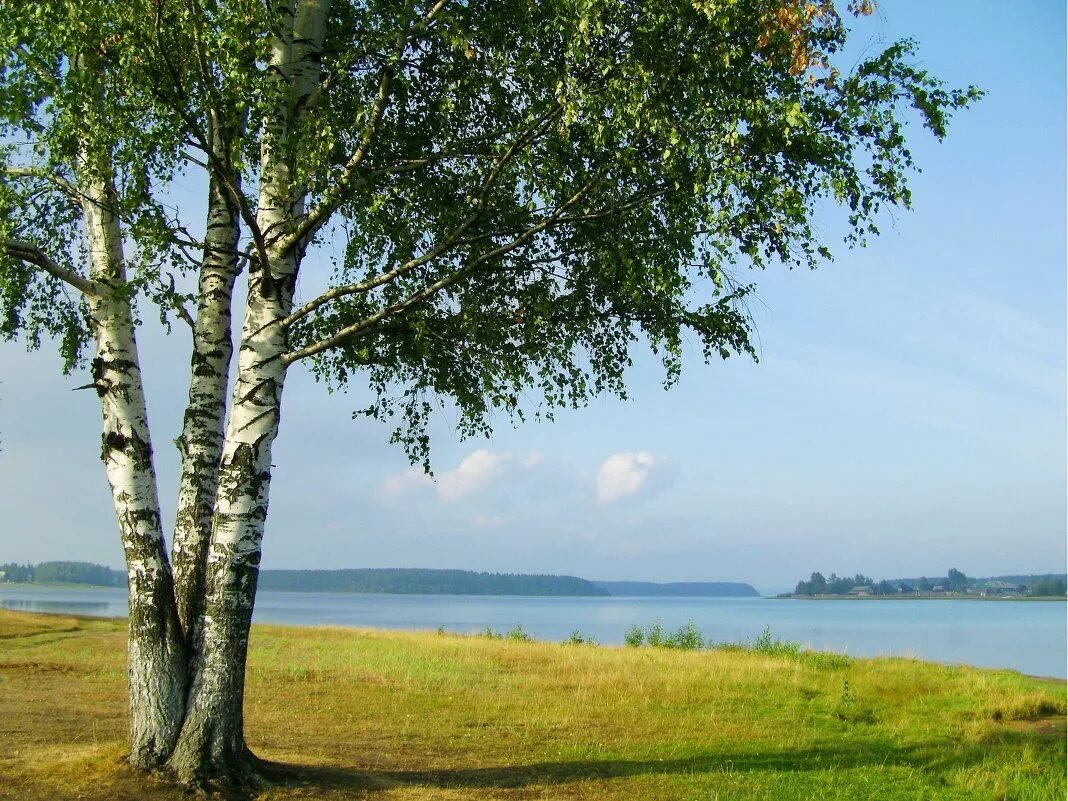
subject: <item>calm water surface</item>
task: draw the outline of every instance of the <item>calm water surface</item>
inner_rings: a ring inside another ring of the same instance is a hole
[[[732,641],[755,638],[768,625],[776,637],[859,656],[907,656],[942,662],[1015,669],[1033,675],[1066,677],[1066,604],[1057,602],[950,600],[924,601],[801,601],[754,598],[572,598],[348,594],[264,591],[258,597],[254,620],[261,623],[356,626],[395,629],[444,629],[466,634],[490,627],[504,631],[518,624],[537,639],[560,640],[576,629],[603,644],[621,643],[627,626],[659,621],[669,629],[693,621],[711,640]],[[110,616],[126,615],[125,590],[113,588],[0,587],[0,607],[33,611]]]

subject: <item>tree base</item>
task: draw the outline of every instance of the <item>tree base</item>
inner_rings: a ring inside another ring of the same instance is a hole
[[[206,791],[236,791],[246,793],[261,789],[271,783],[266,777],[266,763],[254,755],[242,740],[226,742],[224,738],[212,737],[210,730],[201,729],[191,734],[187,728],[163,769],[184,786]]]

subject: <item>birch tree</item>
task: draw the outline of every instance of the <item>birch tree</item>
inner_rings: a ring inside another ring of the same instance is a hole
[[[843,206],[850,246],[874,234],[882,207],[908,207],[912,157],[903,135],[910,117],[941,139],[950,114],[980,96],[975,89],[951,90],[914,64],[914,43],[897,41],[843,74],[835,66],[849,29],[831,1],[711,0],[662,3],[621,0],[272,0],[61,0],[31,7],[0,0],[0,125],[0,307],[5,337],[57,341],[67,371],[87,366],[103,416],[102,455],[112,492],[130,580],[131,763],[198,785],[254,785],[260,770],[245,741],[242,713],[246,655],[285,379],[301,363],[328,386],[365,385],[375,400],[360,412],[390,423],[393,440],[429,470],[428,415],[438,402],[457,409],[460,435],[488,434],[493,416],[546,416],[603,392],[623,397],[633,349],[645,342],[660,356],[668,386],[680,375],[684,339],[698,344],[706,362],[752,351],[745,270],[773,265],[814,267],[832,254],[814,226],[815,212]],[[191,346],[189,401],[177,442],[182,460],[177,519],[168,533],[161,518],[136,339],[138,315],[150,309],[189,334]],[[196,174],[206,188],[207,220],[195,221],[175,205],[174,179]],[[231,384],[233,288],[243,273],[247,287]],[[855,16],[871,13],[867,2],[848,6]]]

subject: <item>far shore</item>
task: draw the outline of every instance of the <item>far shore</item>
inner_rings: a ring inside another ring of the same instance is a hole
[[[967,600],[990,601],[1059,601],[1063,602],[1068,600],[1067,596],[992,595],[937,593],[911,593],[909,594],[883,595],[833,595],[829,594],[819,595],[784,594],[773,597],[777,600],[794,600],[823,601],[828,600],[857,601],[892,600],[896,601],[925,600]]]

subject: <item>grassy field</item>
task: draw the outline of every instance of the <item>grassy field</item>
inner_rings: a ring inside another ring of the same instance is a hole
[[[251,649],[246,717],[250,746],[273,764],[275,782],[262,799],[693,799],[697,800],[870,799],[1005,799],[1061,801],[1065,798],[1065,683],[1008,672],[949,667],[898,659],[851,660],[727,650],[692,652],[647,647],[621,648],[535,643],[436,634],[256,626]],[[141,776],[122,764],[126,720],[124,622],[0,612],[0,799],[185,799],[188,795],[158,779]]]

